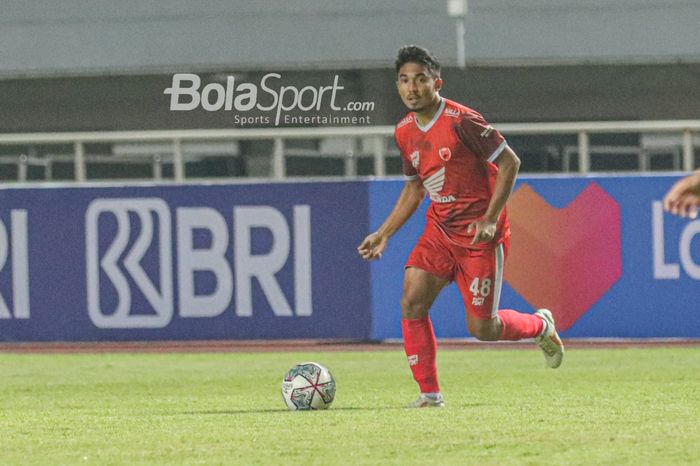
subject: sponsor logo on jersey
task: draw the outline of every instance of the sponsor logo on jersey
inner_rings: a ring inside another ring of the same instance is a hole
[[[399,122],[396,127],[397,129],[402,127],[409,123],[413,122],[414,121],[413,116],[412,114],[406,117]]]
[[[418,355],[416,354],[411,355],[407,356],[408,362],[410,366],[414,366],[418,364]]]
[[[450,160],[451,158],[451,150],[447,147],[441,147],[438,152],[439,156],[442,160],[446,162]]]
[[[447,116],[452,117],[459,117],[460,113],[459,109],[447,108],[444,110],[444,114]]]
[[[481,137],[486,137],[490,136],[495,129],[490,125],[488,125],[480,134]]]
[[[420,156],[419,151],[414,151],[414,152],[410,154],[410,157],[411,163],[414,168],[418,168]]]
[[[437,195],[430,195],[431,202],[432,201],[438,203],[446,203],[455,202],[456,198],[452,195],[443,196]]]
[[[441,195],[440,192],[443,189],[445,180],[445,166],[423,181],[423,185],[428,192],[430,198],[433,202],[440,203],[456,202],[456,198],[452,195]]]

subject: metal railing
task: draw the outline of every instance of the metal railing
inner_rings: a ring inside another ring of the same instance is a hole
[[[372,139],[371,152],[373,159],[373,174],[379,177],[386,176],[387,138],[393,138],[394,126],[376,126],[370,127],[217,129],[91,132],[33,133],[0,134],[0,145],[30,146],[35,145],[72,144],[73,154],[56,156],[60,160],[72,159],[74,166],[74,179],[79,182],[87,181],[86,161],[100,161],[100,156],[86,156],[85,144],[96,143],[153,142],[168,143],[171,148],[174,182],[182,182],[186,180],[185,166],[186,158],[183,148],[183,142],[198,141],[220,141],[273,140],[270,177],[277,180],[286,179],[285,142],[294,139],[355,138]],[[694,154],[694,145],[700,145],[697,141],[700,130],[700,120],[675,120],[667,121],[568,122],[558,123],[507,123],[495,125],[505,136],[562,135],[577,136],[578,172],[585,174],[591,171],[591,149],[590,138],[591,134],[636,133],[641,134],[654,133],[675,134],[681,137],[682,170],[689,171],[695,169]],[[26,181],[26,167],[28,163],[47,164],[46,160],[20,153],[16,158],[18,181]],[[157,165],[162,163],[161,154],[155,154],[150,157],[142,158],[141,163],[154,163],[154,179],[158,179],[161,170]],[[354,175],[353,161],[346,161],[346,175]],[[133,164],[134,159],[111,159]],[[348,153],[348,158],[352,159],[352,153]]]

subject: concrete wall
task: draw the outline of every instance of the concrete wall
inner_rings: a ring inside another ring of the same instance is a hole
[[[64,0],[60,2],[7,0],[0,3],[0,77],[90,73],[124,73],[228,68],[243,69],[316,67],[341,68],[384,66],[391,61],[398,46],[407,43],[420,43],[432,49],[447,64],[456,62],[455,22],[447,16],[445,0],[387,0],[346,2],[339,0],[320,2],[305,0],[246,2],[242,0],[189,2],[184,0],[152,1]],[[467,61],[472,64],[525,65],[549,63],[660,63],[700,61],[700,2],[681,0],[470,0],[466,41]]]

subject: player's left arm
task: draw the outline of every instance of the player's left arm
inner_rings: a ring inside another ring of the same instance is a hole
[[[675,215],[693,219],[697,218],[698,212],[700,205],[700,170],[686,177],[675,183],[673,187],[668,191],[663,200],[664,209]]]
[[[470,233],[475,231],[471,244],[491,241],[495,237],[498,220],[513,189],[520,165],[520,159],[507,144],[503,150],[494,161],[498,168],[495,184],[494,192],[487,209],[483,217],[469,225],[468,229]]]

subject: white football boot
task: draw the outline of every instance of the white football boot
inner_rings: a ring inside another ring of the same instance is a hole
[[[423,408],[444,407],[444,402],[443,398],[441,394],[437,394],[436,396],[430,395],[422,394],[414,401],[405,407],[408,408]]]
[[[562,362],[564,354],[564,346],[556,331],[555,324],[551,311],[547,309],[538,309],[535,314],[542,318],[545,326],[541,335],[535,338],[536,342],[543,351],[547,365],[551,368],[558,368]]]

